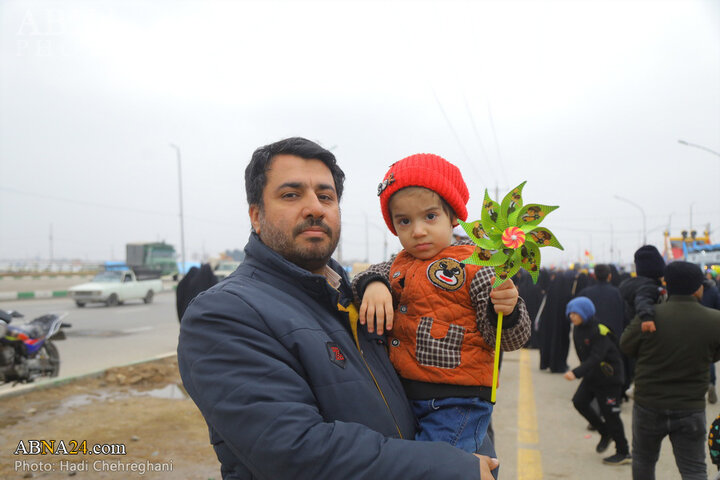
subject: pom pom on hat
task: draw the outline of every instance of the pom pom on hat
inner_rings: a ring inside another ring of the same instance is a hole
[[[665,266],[665,261],[657,249],[657,248],[651,245],[646,245],[639,248],[634,255],[634,259],[637,275],[656,279],[662,277]]]
[[[667,290],[669,295],[691,295],[697,291],[703,283],[704,277],[699,266],[695,264],[683,261],[675,261],[667,265],[664,272],[665,280],[667,284]]]
[[[389,201],[393,194],[403,188],[412,186],[426,188],[438,194],[443,200],[449,204],[458,218],[464,221],[468,218],[466,205],[469,199],[469,192],[460,171],[457,167],[438,155],[421,153],[409,156],[395,163],[391,166],[378,187],[378,193],[385,222],[392,233],[397,235],[392,220],[389,207]]]
[[[566,307],[566,316],[569,317],[570,313],[577,313],[582,319],[584,324],[589,319],[595,315],[596,311],[595,307],[592,301],[588,297],[580,296],[569,301]]]

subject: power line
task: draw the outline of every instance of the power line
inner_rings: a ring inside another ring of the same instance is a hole
[[[24,191],[0,185],[0,191],[5,191],[11,193],[57,201],[100,208],[125,211],[129,212],[165,216],[170,216],[175,217],[177,213],[163,212],[145,209],[104,204],[55,196],[44,194]],[[208,219],[204,217],[187,216],[198,221],[226,225],[235,225],[235,222],[225,222],[217,220]]]
[[[443,107],[441,102],[436,93],[433,87],[431,86],[432,93],[442,113],[460,148],[466,159],[473,169],[477,175],[481,182],[483,182],[483,177],[480,173],[464,147],[458,134],[451,122]]]
[[[498,164],[500,168],[503,178],[503,180],[506,185],[509,183],[507,177],[504,167],[504,163],[500,152],[499,143],[497,138],[496,131],[494,124],[492,112],[489,99],[487,103],[488,107],[488,112],[491,129],[493,136],[495,144],[498,157]]]
[[[464,91],[462,94],[465,107],[471,123],[474,134],[483,157],[486,161],[487,167],[492,177],[497,179],[495,173],[492,169],[487,153],[476,126],[473,115],[466,98]]]

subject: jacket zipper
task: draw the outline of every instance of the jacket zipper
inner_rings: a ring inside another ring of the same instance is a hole
[[[356,347],[365,366],[370,375],[388,410],[388,411],[393,419],[395,426],[400,438],[404,438],[395,416],[376,378],[364,357],[364,353],[360,347],[358,333],[357,334],[358,324],[358,313],[353,303],[350,303],[347,308],[338,303],[338,310],[347,313],[351,330]]]

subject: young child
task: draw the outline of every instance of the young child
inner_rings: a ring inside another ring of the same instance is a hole
[[[386,330],[390,357],[401,379],[419,422],[418,440],[447,442],[469,452],[477,452],[484,438],[493,408],[490,398],[492,383],[497,312],[504,314],[501,348],[506,351],[520,349],[530,336],[530,320],[511,280],[492,290],[493,269],[460,263],[472,254],[474,245],[451,245],[457,219],[466,220],[469,194],[459,169],[441,157],[430,154],[416,154],[399,161],[390,167],[378,189],[383,216],[390,231],[398,236],[403,248],[394,260],[373,266],[353,279],[353,289],[360,307],[360,321],[379,334]]]
[[[598,453],[604,452],[608,447],[611,439],[615,441],[616,454],[603,459],[604,463],[612,465],[626,464],[632,461],[620,414],[622,387],[624,379],[623,362],[612,332],[609,328],[597,322],[594,317],[596,310],[591,300],[583,295],[569,301],[566,308],[566,313],[573,325],[573,339],[578,358],[581,362],[580,366],[565,373],[564,377],[568,380],[582,379],[572,401],[575,408],[600,434],[601,438],[596,447]],[[596,399],[604,420],[590,407],[593,398]]]
[[[654,304],[664,301],[667,296],[662,283],[662,278],[665,266],[665,262],[657,248],[651,245],[646,245],[639,248],[634,254],[634,261],[637,276],[625,280],[618,286],[625,303],[626,314],[623,329],[638,315],[642,319],[641,331],[650,334],[655,331],[654,314]],[[634,377],[634,361],[625,356],[624,362],[626,376],[623,388],[624,396],[628,397],[632,395],[632,389],[631,384]]]

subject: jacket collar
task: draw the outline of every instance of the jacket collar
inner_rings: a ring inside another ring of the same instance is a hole
[[[700,301],[697,298],[691,295],[680,295],[676,294],[674,295],[670,295],[668,298],[668,302],[691,302],[698,303],[699,305]]]
[[[256,233],[252,232],[244,250],[246,255],[245,263],[264,271],[283,277],[289,282],[298,284],[311,296],[317,298],[328,295],[332,298],[336,298],[337,290],[330,286],[324,276],[315,274],[292,263],[264,244]],[[331,259],[327,265],[341,277],[341,290],[349,284],[346,272],[335,260]]]

